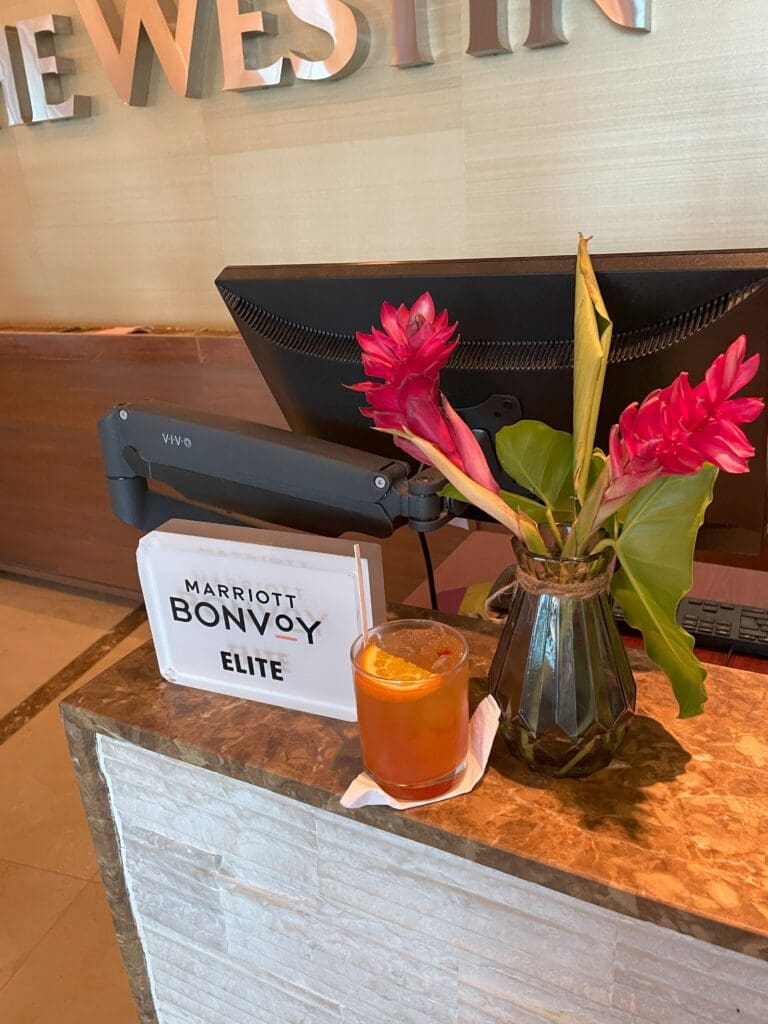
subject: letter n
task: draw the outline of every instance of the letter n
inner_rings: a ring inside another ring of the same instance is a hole
[[[647,32],[651,32],[651,0],[594,0],[606,16],[615,23],[623,27],[634,30]]]
[[[568,41],[563,31],[562,0],[530,0],[530,29],[525,45],[530,48],[537,48],[563,44]],[[646,32],[651,31],[651,0],[592,0],[610,20],[624,28]]]
[[[138,106],[147,105],[153,50],[156,55],[171,86],[181,96],[201,96],[211,5],[210,0],[128,0],[122,25],[111,0],[76,0],[80,13],[100,60],[118,95],[125,103]],[[174,22],[169,22],[167,12],[175,14]]]

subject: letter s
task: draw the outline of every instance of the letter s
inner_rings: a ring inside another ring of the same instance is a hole
[[[341,0],[287,0],[289,8],[300,20],[327,33],[332,38],[334,45],[329,56],[321,60],[313,60],[300,53],[290,51],[290,61],[297,79],[317,81],[343,77],[355,71],[361,66],[368,54],[370,39],[368,24],[363,16]]]

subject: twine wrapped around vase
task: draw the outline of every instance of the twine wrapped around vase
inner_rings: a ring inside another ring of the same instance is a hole
[[[519,566],[510,566],[511,580],[488,596],[484,605],[484,616],[492,621],[503,621],[513,598],[519,588],[535,596],[544,594],[560,598],[591,598],[609,590],[611,574],[606,572],[579,580],[562,581],[552,578],[541,578],[525,571]],[[501,604],[506,606],[505,610],[493,606]]]
[[[605,573],[580,580],[562,581],[546,578],[542,579],[525,572],[520,566],[516,566],[515,585],[531,594],[536,595],[546,594],[552,596],[566,598],[590,598],[608,590],[610,583],[610,573]]]

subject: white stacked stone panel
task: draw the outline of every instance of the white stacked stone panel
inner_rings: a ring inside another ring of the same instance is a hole
[[[120,839],[129,895],[145,953],[159,1024],[555,1024],[764,1024],[768,1017],[768,964],[607,910],[446,853],[113,738],[99,737],[99,755]]]

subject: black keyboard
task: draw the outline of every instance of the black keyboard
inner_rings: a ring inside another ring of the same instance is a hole
[[[695,598],[684,598],[678,608],[677,623],[694,637],[697,646],[727,650],[756,657],[768,658],[768,609]],[[620,627],[628,632],[635,632],[626,622],[621,607],[614,603],[614,615]]]

